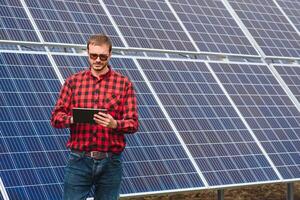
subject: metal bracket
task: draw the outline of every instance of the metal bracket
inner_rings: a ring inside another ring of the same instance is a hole
[[[0,180],[0,192],[4,200],[9,200],[9,198],[3,183],[1,177]]]

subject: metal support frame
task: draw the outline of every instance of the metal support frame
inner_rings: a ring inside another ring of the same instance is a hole
[[[9,198],[3,183],[1,177],[0,179],[0,193],[2,196],[4,200],[9,200]]]
[[[294,200],[294,183],[293,182],[289,182],[288,184],[287,182],[287,200]]]
[[[224,200],[224,189],[219,189],[221,190],[217,190],[217,200]]]

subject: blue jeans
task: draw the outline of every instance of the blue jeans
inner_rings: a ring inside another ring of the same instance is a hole
[[[90,191],[93,185],[95,187],[95,191],[94,200],[116,200],[119,198],[121,179],[122,181],[122,164],[121,155],[114,155],[110,158],[105,158],[101,160],[95,160],[92,158],[81,155],[71,152],[69,160],[65,172],[64,189],[63,200],[86,200]]]

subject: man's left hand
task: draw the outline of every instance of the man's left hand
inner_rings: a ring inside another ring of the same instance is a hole
[[[117,122],[111,115],[107,113],[99,112],[99,113],[94,115],[94,119],[96,123],[105,127],[111,128],[113,129],[117,128]]]

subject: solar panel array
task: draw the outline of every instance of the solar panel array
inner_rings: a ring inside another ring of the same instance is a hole
[[[228,1],[245,25],[266,56],[285,57],[294,57],[296,58],[300,56],[300,36],[284,15],[273,1],[265,0],[257,1],[259,0],[228,0]]]
[[[17,1],[1,1],[0,6],[0,40],[7,40],[26,41],[39,42],[38,36],[37,35],[24,9],[22,6],[21,2]]]
[[[293,94],[297,99],[300,103],[300,69],[298,65],[291,65],[275,64],[274,67],[280,75]]]
[[[203,62],[166,61],[148,60],[138,60],[158,96],[161,100],[163,105],[184,141],[204,176],[210,186],[236,184],[274,180],[279,179],[263,154],[225,95]]]
[[[197,54],[217,54],[221,56],[236,56],[242,59],[246,57],[288,59],[295,61],[300,58],[299,5],[298,0],[262,0],[215,0],[207,1],[183,0],[125,0],[121,1],[77,0],[69,1],[55,0],[51,1],[41,0],[5,0],[0,2],[0,158],[0,177],[11,199],[21,200],[50,199],[61,199],[64,168],[68,158],[68,151],[65,146],[70,132],[66,129],[55,129],[50,126],[49,119],[63,80],[72,74],[88,67],[87,58],[83,54],[49,51],[44,45],[85,46],[88,37],[94,33],[105,33],[111,37],[114,47],[123,50],[180,54],[188,53]],[[110,63],[115,70],[129,77],[134,83],[138,101],[140,127],[138,133],[127,136],[127,147],[124,153],[124,175],[121,191],[122,196],[129,196],[243,185],[300,180],[300,143],[299,128],[300,64],[280,64],[268,65],[262,63],[207,61],[173,58],[171,54],[160,58],[158,53],[150,58],[143,53],[138,56],[114,56]],[[29,44],[40,43],[39,50]],[[16,46],[8,46],[5,42],[13,42]],[[27,42],[27,48],[17,44]],[[73,49],[65,49],[69,52],[77,52]]]
[[[215,63],[210,64],[239,110],[266,151],[283,178],[286,179],[296,179],[300,177],[300,159],[299,155],[300,151],[300,137],[299,133],[300,129],[300,112],[288,96],[266,65],[234,64],[226,64]]]
[[[153,0],[155,1],[143,0],[131,0],[117,1],[103,0],[106,6],[130,47],[156,49],[171,50],[192,51],[196,50],[192,43],[169,8],[165,1]]]
[[[57,43],[80,44],[85,44],[90,35],[94,33],[104,33],[110,36],[114,45],[120,47],[124,46],[121,40],[112,24],[109,20],[103,9],[99,3],[99,1],[92,0],[78,1],[62,1],[56,0],[52,1],[42,0],[25,0],[26,3],[39,30],[42,35],[45,42]]]
[[[276,0],[276,1],[280,6],[286,14],[296,27],[300,33],[300,2],[297,0]]]
[[[230,12],[221,0],[205,1],[148,0],[102,1],[95,0],[73,1],[63,1],[57,0],[49,2],[44,0],[40,0],[10,1],[6,0],[0,4],[1,14],[1,40],[7,40],[41,42],[60,44],[83,45],[92,33],[104,33],[110,36],[115,47],[173,51],[222,53],[223,54],[257,56],[258,52],[253,45],[253,41],[245,35],[241,27],[235,20]],[[273,1],[244,1],[227,0],[231,5],[266,56],[276,56],[298,58],[300,53],[299,34],[289,22],[285,16]],[[283,9],[287,10],[287,6],[295,5],[294,10],[288,13],[297,28],[299,21],[299,3],[291,1],[287,2],[277,2],[283,5]],[[37,35],[41,35],[40,40]]]
[[[54,130],[49,123],[49,118],[52,107],[56,100],[60,84],[49,60],[45,54],[31,54],[1,53],[0,60],[0,88],[1,92],[0,99],[0,107],[1,111],[0,124],[0,142],[1,146],[0,157],[1,162],[0,169],[0,176],[8,192],[10,199],[59,199],[62,190],[61,183],[63,180],[63,166],[66,162],[66,155],[65,144],[68,134],[66,130]]]
[[[227,53],[231,54],[258,55],[258,54],[247,38],[244,34],[241,29],[225,7],[221,0],[214,0],[208,1],[202,0],[198,1],[190,0],[169,0],[172,6],[176,12],[186,28],[191,35],[193,39],[196,43],[198,48],[203,52]]]

